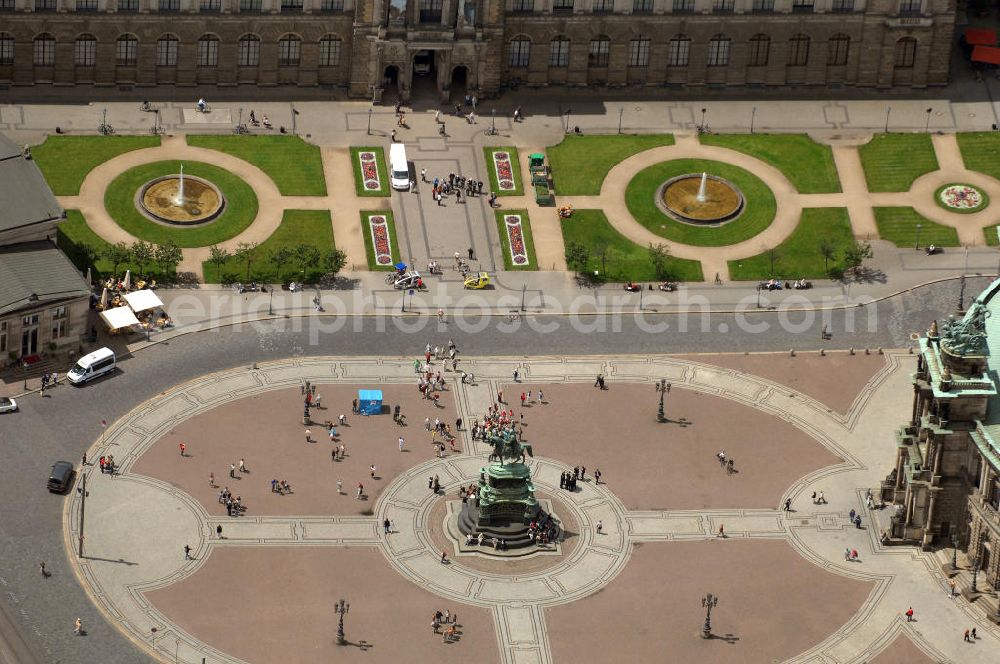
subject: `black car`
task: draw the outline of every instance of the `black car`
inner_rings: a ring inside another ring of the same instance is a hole
[[[74,470],[73,464],[67,461],[60,461],[53,464],[50,474],[47,485],[50,492],[56,492],[60,493],[66,491],[71,482]]]

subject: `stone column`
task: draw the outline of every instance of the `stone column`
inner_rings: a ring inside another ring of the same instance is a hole
[[[900,446],[897,449],[896,478],[895,490],[898,491],[902,490],[904,486],[905,452],[904,448]]]
[[[914,383],[914,394],[912,410],[911,422],[914,427],[919,423],[919,415],[921,406],[920,401],[920,386]]]

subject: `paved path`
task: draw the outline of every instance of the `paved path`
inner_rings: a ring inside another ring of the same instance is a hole
[[[888,355],[886,369],[876,374],[848,414],[841,416],[816,401],[771,381],[706,364],[666,357],[534,358],[529,360],[465,359],[479,379],[477,386],[453,385],[460,413],[469,418],[482,411],[516,366],[530,382],[541,384],[590,380],[597,366],[617,382],[650,383],[668,374],[675,388],[722,396],[786,420],[845,460],[799,479],[786,491],[795,512],[776,509],[628,512],[609,486],[584,483],[576,494],[559,493],[580,525],[581,541],[568,557],[530,574],[469,571],[456,553],[452,565],[440,565],[439,552],[429,538],[427,519],[433,502],[424,482],[429,473],[437,473],[447,488],[474,479],[482,462],[478,455],[427,461],[389,483],[368,517],[226,519],[227,540],[210,536],[217,520],[174,486],[131,472],[140,454],[176,422],[229,401],[310,379],[322,383],[411,382],[413,374],[409,362],[375,358],[314,358],[262,364],[259,370],[233,370],[200,378],[168,391],[111,425],[87,456],[114,453],[122,474],[111,477],[90,472],[86,547],[90,557],[74,559],[80,580],[106,614],[135,642],[164,661],[176,657],[179,662],[238,662],[186,632],[146,601],[141,591],[167,586],[194,573],[220,546],[374,546],[398,573],[447,600],[483,606],[495,611],[499,657],[504,664],[553,661],[542,607],[572,602],[601,590],[628,564],[633,543],[715,539],[718,525],[724,523],[731,542],[756,538],[784,540],[815,564],[834,573],[874,583],[874,589],[852,619],[813,648],[787,661],[815,664],[859,663],[885,649],[901,629],[939,661],[991,663],[1000,644],[1000,631],[960,599],[946,598],[934,556],[909,548],[883,549],[874,526],[859,530],[846,523],[851,508],[870,518],[863,505],[864,488],[875,487],[892,463],[891,444],[870,445],[872,440],[890,441],[910,397],[908,373],[914,360],[910,355]],[[540,457],[532,461],[538,487],[554,493],[562,464]],[[64,520],[66,541],[75,542],[79,534],[79,495],[68,501]],[[971,649],[959,639],[962,628],[978,625],[981,646]],[[185,562],[177,553],[179,542],[192,543],[199,559]],[[400,531],[388,538],[379,534],[377,524],[389,516]],[[809,493],[816,488],[824,489],[830,504],[810,506]],[[918,623],[901,625],[900,614],[910,605],[917,611]],[[861,563],[843,561],[844,546],[858,549]],[[593,536],[596,520],[603,520],[607,536]],[[481,445],[468,440],[463,445],[482,454]]]

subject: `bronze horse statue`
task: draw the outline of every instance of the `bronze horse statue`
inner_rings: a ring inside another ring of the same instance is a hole
[[[489,460],[496,460],[502,463],[517,461],[524,462],[527,456],[533,457],[533,450],[530,444],[519,442],[516,436],[513,432],[505,432],[499,435],[491,435],[488,442],[493,448],[493,452],[489,456]]]

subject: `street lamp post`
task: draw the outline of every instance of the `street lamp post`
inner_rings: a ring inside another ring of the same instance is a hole
[[[570,119],[572,109],[568,108],[566,111],[566,122],[565,133],[569,133],[571,120]]]
[[[711,611],[718,603],[718,597],[709,592],[702,600],[702,606],[706,608],[706,615],[705,622],[702,628],[702,638],[707,639],[711,637]]]
[[[892,110],[892,106],[887,106],[886,111],[884,130],[884,133],[889,133],[889,127],[890,115]]]
[[[920,232],[922,227],[922,223],[917,223],[916,226],[915,250],[919,250],[919,246]]]
[[[978,555],[972,560],[972,572],[973,572],[971,585],[970,592],[974,594],[978,593],[977,584],[977,577],[979,569],[980,564],[980,560]]]
[[[523,312],[525,311],[526,289],[526,284],[522,284],[522,296],[521,300],[520,311]]]
[[[753,106],[751,110],[750,133],[754,135],[755,127],[755,115],[757,111],[757,107]]]
[[[701,108],[701,122],[698,129],[702,132],[704,132],[706,128],[706,118],[707,108]]]
[[[371,125],[373,112],[373,108],[371,106],[368,110],[368,119],[367,134],[371,136]]]
[[[671,390],[671,383],[667,382],[666,379],[661,379],[655,387],[657,392],[659,393],[659,404],[657,416],[657,422],[664,423],[668,421],[665,415],[664,404],[665,395]]]
[[[618,134],[622,134],[622,130],[623,116],[624,108],[620,106],[619,113],[619,117]]]
[[[335,613],[339,614],[339,619],[337,635],[337,641],[338,645],[345,645],[346,643],[344,628],[344,615],[349,612],[350,606],[341,598],[337,604],[336,602],[334,607]]]
[[[952,535],[951,541],[953,545],[953,554],[951,564],[951,570],[954,574],[958,571],[957,562],[957,555],[958,539],[957,535]]]
[[[491,135],[496,135],[497,131],[495,125],[496,111],[494,107],[491,111]]]
[[[927,116],[926,117],[925,129],[925,133],[929,133],[929,122],[930,124],[933,108],[927,108],[926,111]]]

